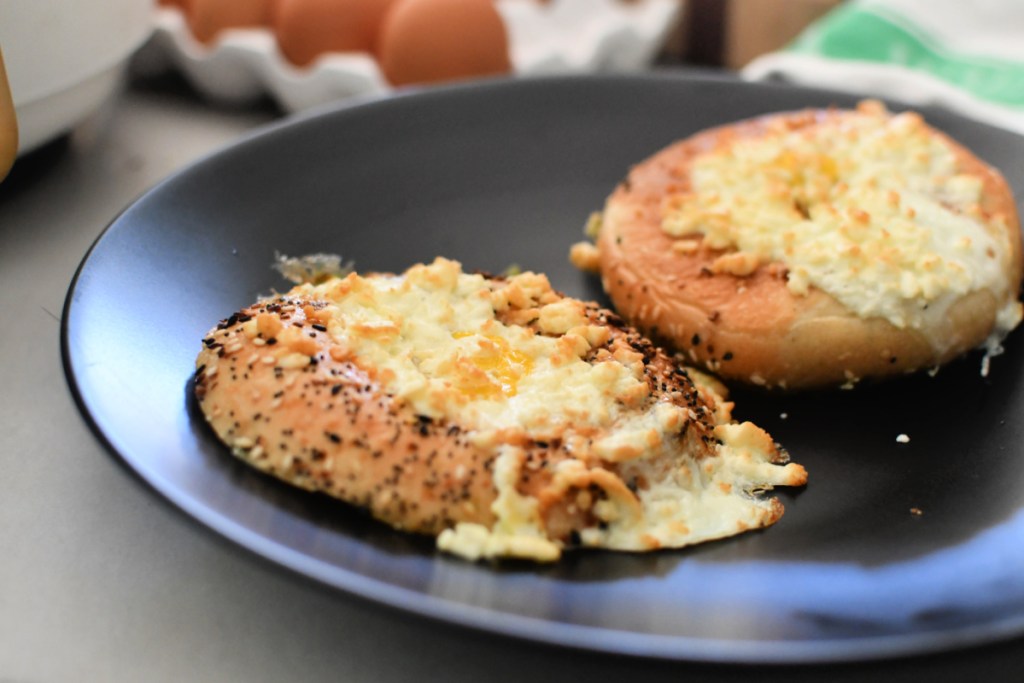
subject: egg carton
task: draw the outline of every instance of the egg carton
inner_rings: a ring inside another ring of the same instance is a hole
[[[152,75],[171,69],[179,70],[194,87],[212,100],[233,105],[247,104],[269,95],[288,112],[300,111],[342,98],[382,94],[392,90],[371,55],[363,53],[327,53],[307,67],[297,67],[286,60],[277,47],[273,34],[266,28],[229,29],[222,32],[210,46],[195,39],[177,8],[157,8],[153,35],[136,56],[132,67],[138,75]],[[598,72],[626,72],[644,69],[652,63],[682,11],[683,0],[555,0],[545,3],[516,0],[497,0],[496,4],[508,31],[513,72],[521,76]]]

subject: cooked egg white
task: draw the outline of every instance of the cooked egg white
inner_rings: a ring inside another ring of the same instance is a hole
[[[957,155],[945,142],[931,134],[917,113],[890,114],[878,103],[865,103],[854,113],[793,131],[782,124],[758,138],[742,139],[697,157],[691,169],[692,190],[667,201],[662,228],[675,237],[699,233],[711,248],[732,250],[715,263],[716,270],[744,276],[762,262],[781,262],[788,267],[788,288],[796,295],[806,294],[812,286],[827,292],[862,318],[881,317],[899,328],[934,329],[953,302],[972,291],[987,290],[1004,302],[990,346],[1021,322],[1021,310],[1006,274],[1010,248],[1005,242],[1006,216],[985,217],[979,208],[982,186],[980,178],[958,173]],[[935,350],[943,351],[944,339],[931,338]]]

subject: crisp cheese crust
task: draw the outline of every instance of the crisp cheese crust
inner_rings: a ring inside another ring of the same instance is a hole
[[[234,454],[261,469],[304,488],[321,491],[370,509],[377,517],[399,528],[438,535],[439,548],[470,558],[521,557],[542,561],[557,559],[565,547],[588,546],[636,551],[687,545],[770,524],[782,513],[778,502],[759,494],[775,485],[801,485],[807,476],[800,465],[786,463],[769,436],[753,424],[731,422],[730,404],[709,388],[695,386],[685,372],[607,310],[557,294],[542,275],[527,273],[502,280],[463,272],[456,262],[441,259],[397,275],[357,275],[297,286],[286,295],[257,303],[223,322],[208,335],[197,361],[196,392],[209,423]]]

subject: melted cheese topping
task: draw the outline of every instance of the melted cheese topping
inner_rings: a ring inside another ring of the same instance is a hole
[[[589,351],[609,341],[609,330],[588,323],[583,302],[558,296],[543,276],[525,272],[502,283],[462,272],[459,263],[438,258],[433,264],[413,267],[401,276],[348,277],[293,288],[293,296],[327,303],[315,313],[332,338],[331,357],[350,359],[377,379],[388,393],[409,404],[417,414],[456,422],[476,444],[496,451],[493,478],[497,496],[491,509],[497,520],[491,529],[465,522],[439,535],[439,548],[470,558],[512,556],[550,562],[560,556],[561,544],[547,538],[536,500],[517,491],[526,454],[517,445],[523,436],[536,440],[576,438],[580,455],[557,463],[550,495],[597,486],[604,496],[593,504],[593,515],[603,523],[580,533],[582,544],[629,550],[675,547],[729,535],[774,521],[775,508],[751,494],[777,484],[802,485],[806,473],[799,465],[776,466],[771,438],[752,425],[732,425],[718,433],[717,457],[697,458],[684,451],[677,436],[695,416],[693,409],[651,397],[641,354],[626,348],[588,358]],[[634,494],[610,468],[622,466],[646,486]],[[728,420],[728,403],[713,405],[709,414]],[[508,318],[520,318],[532,325],[501,322]],[[580,506],[590,502],[577,494]]]
[[[691,192],[670,199],[661,227],[673,236],[700,234],[710,248],[738,250],[720,258],[715,270],[746,276],[761,262],[780,262],[788,266],[788,288],[801,296],[813,286],[825,291],[861,317],[882,317],[900,328],[930,329],[955,300],[975,290],[989,290],[1006,303],[997,323],[1000,338],[1020,321],[1020,308],[1007,277],[1006,216],[985,217],[979,207],[983,183],[979,178],[959,173],[955,151],[929,131],[918,114],[908,113],[892,116],[877,104],[869,103],[850,113],[794,130],[781,123],[761,137],[741,139],[695,158],[691,170]],[[933,346],[942,349],[942,340],[932,339]]]
[[[617,405],[633,402],[647,393],[636,358],[631,365],[615,359],[592,364],[582,358],[601,337],[601,330],[587,324],[582,302],[554,297],[545,278],[530,273],[514,277],[506,287],[494,291],[482,276],[462,273],[458,263],[441,259],[430,265],[416,266],[400,277],[362,277],[356,274],[320,285],[307,285],[294,291],[301,296],[330,302],[323,317],[334,342],[374,374],[391,393],[410,404],[419,415],[449,419],[478,432],[521,430],[532,439],[557,438],[569,425],[607,427],[621,418]],[[508,308],[510,297],[522,303],[535,303],[539,329],[552,337],[521,325],[505,325],[497,319],[496,312]],[[637,420],[630,428],[647,429],[649,420]],[[537,302],[548,293],[551,303]]]
[[[779,511],[754,497],[757,492],[779,485],[803,485],[807,475],[801,466],[792,463],[782,466],[773,463],[768,454],[774,450],[770,435],[751,423],[719,425],[715,436],[721,441],[717,457],[702,459],[680,459],[664,452],[660,457],[631,460],[619,476],[600,468],[590,468],[581,460],[566,460],[557,465],[553,489],[583,491],[596,484],[608,497],[591,504],[593,513],[600,523],[580,531],[582,545],[624,551],[649,551],[661,548],[675,548],[727,537],[772,523]],[[561,547],[545,537],[535,499],[519,494],[515,488],[524,461],[521,450],[506,446],[496,460],[495,481],[499,494],[493,508],[498,520],[493,530],[474,523],[460,523],[438,536],[439,548],[472,559],[509,556],[548,561],[559,558]],[[633,493],[623,484],[623,478],[645,481],[646,486]]]

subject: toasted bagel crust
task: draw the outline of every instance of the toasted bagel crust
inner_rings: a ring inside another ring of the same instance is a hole
[[[319,491],[368,509],[375,517],[399,529],[437,535],[467,526],[486,530],[511,525],[508,498],[526,502],[531,515],[535,510],[543,548],[517,537],[489,553],[552,560],[560,548],[583,544],[646,550],[668,545],[654,536],[602,539],[603,529],[617,520],[600,511],[599,501],[610,501],[624,509],[640,508],[646,481],[694,464],[707,468],[722,460],[723,441],[733,440],[745,463],[764,460],[771,474],[760,472],[742,480],[751,486],[802,485],[806,476],[800,465],[773,466],[784,459],[766,434],[749,424],[732,437],[718,428],[729,421],[730,406],[706,385],[696,386],[684,370],[614,314],[593,304],[580,305],[586,322],[609,332],[580,357],[589,364],[608,363],[614,355],[642,362],[639,378],[646,390],[637,410],[673,410],[686,418],[667,432],[653,459],[602,457],[593,450],[607,430],[584,425],[567,427],[561,437],[541,440],[524,431],[505,428],[491,434],[448,417],[427,417],[396,396],[387,371],[368,366],[360,356],[342,351],[325,323],[328,303],[298,288],[289,295],[250,306],[221,322],[206,338],[197,359],[195,394],[212,429],[242,461],[304,489]],[[778,500],[743,495],[743,516],[722,522],[723,529],[701,540],[772,524],[783,512]],[[521,320],[542,334],[529,300],[498,313],[498,319]],[[550,291],[542,299],[556,305],[562,297]],[[478,550],[462,551],[452,550],[471,557]]]
[[[986,218],[1004,216],[1006,229],[996,236],[1010,249],[1003,266],[1010,285],[1008,295],[981,289],[962,296],[932,328],[899,327],[880,317],[862,318],[827,293],[813,286],[805,295],[796,295],[787,286],[787,265],[777,262],[758,263],[751,271],[734,274],[713,267],[728,250],[713,249],[696,240],[680,250],[679,239],[662,229],[666,198],[691,191],[691,165],[702,155],[724,149],[739,140],[759,138],[782,128],[797,132],[847,115],[840,110],[811,110],[767,116],[711,129],[671,145],[634,167],[607,200],[597,241],[602,282],[617,311],[632,324],[724,378],[765,386],[795,389],[843,385],[864,378],[880,378],[937,366],[987,342],[1008,296],[1016,299],[1022,276],[1020,225],[1011,191],[1001,175],[944,134],[929,128],[930,134],[945,143],[954,153],[961,173],[979,178],[982,184],[981,214]],[[937,336],[945,341],[940,349],[932,342]]]

